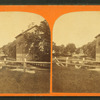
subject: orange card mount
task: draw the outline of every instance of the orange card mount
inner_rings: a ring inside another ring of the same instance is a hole
[[[98,93],[74,93],[66,92],[68,93],[64,92],[53,92],[53,78],[52,76],[53,72],[52,68],[53,70],[52,59],[53,61],[52,56],[52,47],[53,43],[52,45],[53,37],[53,28],[56,21],[59,17],[64,15],[65,14],[75,12],[91,11],[100,11],[100,6],[98,5],[1,5],[0,8],[0,12],[27,12],[36,14],[42,16],[48,23],[50,28],[51,34],[51,59],[50,74],[50,93],[31,93],[33,92],[29,93],[0,93],[0,96],[100,96],[100,92]],[[10,17],[9,15],[8,17]],[[13,27],[12,28],[13,30]]]

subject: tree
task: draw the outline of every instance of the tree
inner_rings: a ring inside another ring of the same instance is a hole
[[[57,47],[56,43],[53,42],[53,51],[56,52],[52,55],[57,56],[64,56],[64,52],[65,46],[63,44],[58,46]]]
[[[16,41],[12,41],[14,42],[8,43],[8,44],[3,46],[2,49],[5,54],[10,58],[16,59]]]
[[[82,48],[84,53],[88,56],[94,58],[95,58],[96,50],[96,41],[95,40],[86,44],[81,47]]]
[[[35,26],[35,31],[30,33],[28,32],[25,34],[24,34],[26,45],[26,52],[27,52],[32,55],[36,54],[35,55],[37,56],[38,60],[45,61],[50,61],[50,49],[51,51],[50,47],[51,45],[50,40],[51,42],[50,37],[50,31],[48,23],[44,20],[43,22],[42,20],[39,26],[35,25],[34,28]]]
[[[72,54],[73,53],[75,52],[76,48],[75,44],[71,43],[70,43],[66,45],[64,52],[68,53],[68,52]]]
[[[41,52],[41,59],[45,60],[46,61],[50,61],[51,47],[50,49],[51,45],[51,40],[50,29],[48,24],[46,20],[42,21],[41,22],[39,28],[39,32],[43,33],[42,37],[41,35],[41,39],[40,43],[41,43],[43,47],[42,46],[43,50]]]
[[[80,48],[76,48],[76,49],[75,53],[78,54],[80,53]]]

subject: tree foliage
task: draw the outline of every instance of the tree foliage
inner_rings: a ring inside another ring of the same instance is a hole
[[[30,56],[30,54],[34,56],[35,54],[37,58],[37,60],[41,61],[39,60],[44,61],[50,61],[50,44],[51,46],[50,39],[50,31],[48,23],[44,20],[43,22],[42,20],[39,26],[35,25],[34,28],[35,26],[35,31],[33,32],[28,32],[25,34],[24,35],[25,40],[26,44],[26,51]]]
[[[92,58],[95,58],[96,52],[96,41],[95,40],[93,41],[88,43],[82,46],[81,49],[83,49],[83,52],[88,56]]]
[[[61,45],[59,46],[55,45],[57,44],[53,42],[53,50],[55,51],[53,55],[57,56],[61,55],[62,56],[67,56],[70,52],[71,56],[74,52],[77,54],[79,54],[81,49],[82,51],[83,49],[83,53],[87,55],[88,57],[95,58],[96,54],[96,41],[95,40],[93,41],[88,43],[82,46],[83,47],[76,48],[75,44],[71,43],[67,44],[65,48],[62,44],[62,47]]]
[[[2,49],[5,54],[10,58],[16,59],[16,41],[12,41],[14,42],[8,43],[8,44],[3,46]]]
[[[75,44],[71,43],[70,43],[65,46],[63,45],[57,46],[56,43],[53,42],[53,49],[55,53],[53,54],[56,56],[66,56],[70,54],[68,53],[73,54],[71,53],[75,52],[76,48]]]
[[[75,52],[76,48],[75,44],[74,43],[70,43],[66,45],[65,50],[65,51],[70,53],[71,54]]]

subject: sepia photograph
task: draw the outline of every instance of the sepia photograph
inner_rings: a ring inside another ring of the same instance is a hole
[[[100,93],[100,11],[82,11],[78,12],[75,12],[67,13],[59,17],[55,22],[53,29],[53,41],[52,60],[52,74],[53,72],[52,78],[53,84],[53,92],[62,93]]]
[[[50,61],[51,39],[51,35],[49,26],[47,22],[43,17],[39,15],[34,13],[22,12],[0,12],[0,93],[49,93],[50,89]]]

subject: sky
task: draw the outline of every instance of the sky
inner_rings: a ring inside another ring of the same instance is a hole
[[[33,13],[23,12],[0,12],[0,47],[2,47],[4,45],[9,43],[10,42],[14,41],[16,36],[24,31],[30,27],[29,25],[32,23],[39,25],[42,20],[43,22],[44,18],[41,16]]]
[[[82,11],[80,12],[73,12],[65,14],[59,17],[56,21],[54,25],[53,32],[53,41],[57,44],[55,45],[59,45],[64,44],[65,46],[69,43],[73,43],[77,46],[75,47],[81,47],[83,45],[88,43],[89,42],[93,42],[91,41],[95,40],[95,35],[96,37],[99,33],[100,35],[100,11]]]

